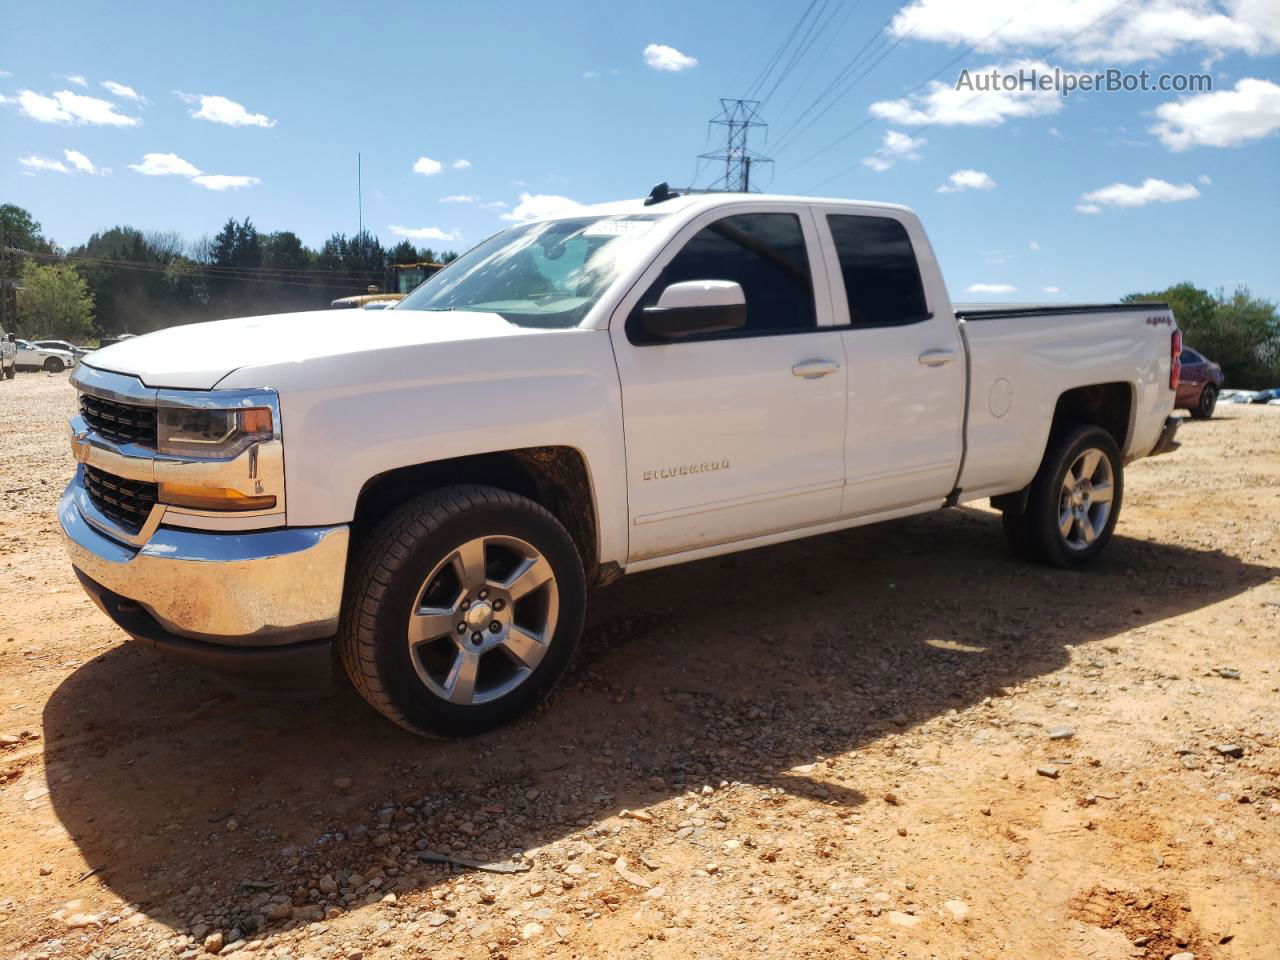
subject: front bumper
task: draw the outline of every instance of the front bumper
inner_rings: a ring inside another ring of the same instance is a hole
[[[135,603],[165,635],[227,647],[273,647],[332,637],[337,631],[349,536],[348,526],[288,528],[256,532],[218,532],[156,527],[143,544],[126,544],[107,535],[111,521],[99,517],[77,474],[60,500],[59,517],[72,563],[80,574],[108,593]],[[136,633],[128,624],[120,623],[130,634]]]

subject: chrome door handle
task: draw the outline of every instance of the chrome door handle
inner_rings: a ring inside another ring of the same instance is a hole
[[[944,365],[958,359],[955,351],[948,349],[930,349],[918,355],[918,362],[924,365],[935,367]]]
[[[808,379],[816,379],[837,372],[841,366],[835,361],[824,359],[810,359],[795,364],[791,369],[793,376]]]

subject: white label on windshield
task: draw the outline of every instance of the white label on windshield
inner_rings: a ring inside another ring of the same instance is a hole
[[[642,235],[652,227],[654,220],[611,220],[607,219],[595,222],[583,230],[582,235],[591,236],[637,237]]]

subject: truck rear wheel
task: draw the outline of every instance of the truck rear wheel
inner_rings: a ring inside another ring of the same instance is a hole
[[[414,733],[455,736],[477,733],[509,721],[541,701],[565,671],[580,637],[585,609],[585,580],[581,560],[572,538],[553,515],[529,499],[499,489],[471,485],[446,488],[418,497],[394,511],[373,531],[352,568],[338,641],[340,657],[355,687],[369,703],[393,721]]]
[[[1079,426],[1053,438],[1039,470],[1031,485],[1024,515],[1030,538],[1040,558],[1053,565],[1066,568],[1081,567],[1093,561],[1111,539],[1121,509],[1123,489],[1123,467],[1119,450],[1110,433],[1097,426]]]

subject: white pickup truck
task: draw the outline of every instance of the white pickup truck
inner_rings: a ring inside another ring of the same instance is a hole
[[[73,374],[81,405],[70,426],[77,469],[59,509],[75,571],[99,606],[135,639],[250,685],[309,690],[326,683],[335,653],[358,691],[385,716],[413,731],[452,735],[477,731],[510,719],[542,698],[565,670],[581,632],[588,588],[630,573],[989,498],[1002,510],[1010,542],[1023,554],[1065,568],[1092,561],[1110,540],[1120,510],[1125,463],[1172,448],[1180,335],[1165,304],[954,310],[920,221],[904,206],[762,195],[674,196],[661,184],[648,199],[581,208],[558,218],[513,226],[475,246],[391,309],[367,316],[352,337],[350,314],[326,311],[178,326],[96,351]]]

